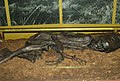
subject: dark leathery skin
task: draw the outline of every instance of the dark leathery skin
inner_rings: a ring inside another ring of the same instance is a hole
[[[49,46],[55,51],[61,55],[58,56],[62,59],[65,57],[71,59],[81,62],[81,61],[85,63],[85,61],[79,58],[74,57],[76,56],[71,56],[63,53],[64,48],[73,49],[86,49],[88,45],[89,45],[92,40],[92,37],[89,35],[81,34],[77,34],[65,33],[63,32],[59,34],[55,34],[43,32],[39,33],[35,35],[30,37],[26,43],[26,46],[31,45],[38,45],[44,43],[52,44]],[[54,60],[53,62],[56,64]]]
[[[114,51],[119,48],[120,48],[120,34],[116,33],[107,33],[109,34],[105,34],[100,36],[95,37],[93,41],[92,41],[88,47],[90,47],[88,48],[96,51],[105,52],[106,52],[106,53]]]
[[[60,63],[66,58],[74,60],[80,63],[85,63],[87,62],[81,59],[82,58],[78,58],[74,55],[72,56],[68,54],[66,54],[64,53],[64,49],[75,49],[80,50],[85,49],[89,49],[102,52],[106,52],[106,53],[114,51],[120,47],[120,34],[116,33],[112,33],[104,34],[97,36],[95,36],[95,37],[89,34],[82,34],[78,33],[64,32],[57,33],[51,32],[41,32],[32,36],[26,41],[25,46],[13,52],[8,49],[4,49],[0,51],[0,63],[6,62],[7,61],[11,59],[16,56],[17,57],[26,59],[34,63],[37,60],[41,58],[45,51],[48,52],[49,52],[49,48],[53,49],[56,53],[57,57],[58,56],[57,60],[47,61],[46,60],[46,64],[52,65]]]
[[[58,40],[61,42],[64,48],[75,49],[82,49],[87,48],[87,47],[90,43],[92,41],[92,37],[90,35],[82,34],[74,34],[74,35],[70,33],[61,33],[56,35]],[[43,40],[42,38],[43,36],[41,36],[44,34],[44,37],[47,36],[45,34],[47,33],[41,33],[43,34],[41,35],[40,36],[41,32],[40,34],[37,34],[33,36],[29,39],[28,40],[26,43],[26,46],[29,42],[29,45],[34,44],[41,44],[42,41],[46,42],[44,41],[49,42],[49,40],[52,44],[52,41],[50,37],[46,37],[46,40],[45,37]]]

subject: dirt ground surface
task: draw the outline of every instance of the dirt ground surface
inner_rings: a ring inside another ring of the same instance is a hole
[[[45,64],[45,61],[49,59],[49,60],[53,60],[54,59],[53,56],[55,56],[55,52],[52,50],[51,49],[48,53],[44,53],[43,55],[43,59],[38,60],[34,63],[32,63],[27,60],[20,58],[16,57],[2,64],[0,64],[0,81],[88,81],[105,80],[110,81],[108,80],[120,81],[120,49],[117,50],[113,52],[107,54],[105,53],[94,51],[87,49],[83,51],[81,50],[71,50],[65,49],[65,53],[72,55],[76,55],[76,56],[81,58],[87,61],[87,64],[85,65],[81,65],[76,62],[66,58],[63,62],[57,65],[49,66]],[[24,39],[20,39],[18,40],[12,40],[2,41],[4,42],[0,44],[0,49],[8,47],[6,48],[8,48],[13,51],[14,51],[24,46],[24,44],[26,40]]]

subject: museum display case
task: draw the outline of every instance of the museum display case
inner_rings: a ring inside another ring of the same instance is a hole
[[[71,31],[78,30],[82,31],[87,30],[116,30],[114,31],[119,30],[119,0],[105,0],[107,1],[99,0],[76,0],[44,0],[46,1],[40,0],[18,0],[20,1],[12,0],[1,0],[1,17],[2,15],[1,21],[0,32],[12,32],[31,31]]]

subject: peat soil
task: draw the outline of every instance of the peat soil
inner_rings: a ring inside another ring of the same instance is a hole
[[[113,52],[107,53],[100,52],[94,51],[88,49],[82,50],[75,50],[65,49],[64,51],[66,54],[75,55],[78,57],[87,61],[86,65],[80,65],[78,62],[65,58],[65,60],[61,63],[57,65],[49,66],[45,64],[46,59],[47,60],[51,60],[56,59],[56,53],[51,49],[50,48],[49,52],[44,52],[43,56],[42,54],[42,59],[38,60],[34,63],[32,63],[27,60],[21,58],[15,57],[12,59],[4,63],[0,64],[0,81],[88,81],[105,80],[110,81],[108,80],[120,81],[120,49],[117,50]],[[19,39],[15,40],[7,40],[0,44],[0,49],[7,48],[11,50],[12,51],[14,51],[24,46],[26,39]]]

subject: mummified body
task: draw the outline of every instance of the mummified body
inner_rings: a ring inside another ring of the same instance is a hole
[[[99,36],[95,36],[97,37],[93,38],[93,40],[88,47],[90,49],[97,51],[104,52],[108,53],[114,51],[119,48],[120,48],[120,34],[116,33],[107,33]]]
[[[5,51],[5,53],[0,55],[0,63],[2,63],[16,56],[22,58],[26,59],[32,62],[34,62],[41,57],[42,54],[44,54],[44,51],[49,51],[49,48],[53,49],[56,53],[58,57],[58,59],[54,61],[46,61],[47,64],[57,64],[63,61],[65,57],[79,62],[79,63],[83,63],[87,62],[83,60],[74,56],[70,56],[70,55],[64,53],[64,50],[65,48],[70,49],[79,49],[77,50],[86,49],[91,49],[96,51],[105,52],[110,52],[115,50],[119,48],[120,46],[119,42],[120,40],[120,35],[118,34],[113,33],[107,34],[102,35],[93,37],[92,35],[89,35],[77,33],[77,34],[62,32],[58,34],[53,33],[49,32],[43,32],[36,34],[30,37],[27,41],[24,47],[13,52],[7,50],[7,54]]]

